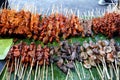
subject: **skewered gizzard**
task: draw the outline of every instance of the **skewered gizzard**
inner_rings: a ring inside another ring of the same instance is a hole
[[[119,60],[119,56],[118,56],[120,52],[120,46],[117,45],[113,39],[109,40],[111,41],[107,40],[100,40],[96,42],[91,42],[93,41],[86,42],[88,41],[83,42],[83,45],[81,45],[78,43],[71,44],[71,45],[66,41],[61,42],[59,47],[55,47],[50,49],[50,61],[54,63],[55,62],[60,69],[64,72],[67,73],[68,69],[74,69],[75,67],[74,62],[77,61],[82,62],[84,66],[84,67],[88,69],[97,65],[98,64],[104,64],[105,61],[106,64],[110,64],[115,62],[116,59],[118,65],[120,63]]]

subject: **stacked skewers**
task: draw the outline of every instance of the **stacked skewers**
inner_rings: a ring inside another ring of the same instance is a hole
[[[97,43],[91,41],[87,42],[88,41],[83,42],[83,45],[80,45],[80,43],[76,43],[70,44],[66,41],[61,41],[58,47],[53,47],[49,48],[45,46],[43,49],[40,45],[36,46],[35,43],[30,43],[32,44],[28,45],[27,44],[22,42],[19,44],[12,46],[12,48],[10,50],[6,59],[7,60],[12,63],[12,65],[16,65],[17,61],[18,61],[26,66],[31,65],[29,66],[33,67],[37,65],[42,66],[44,63],[45,60],[45,64],[48,65],[51,63],[56,63],[56,64],[63,72],[67,73],[68,71],[68,69],[75,69],[74,63],[75,61],[82,62],[84,66],[84,67],[88,69],[97,65],[98,64],[110,64],[115,62],[116,60],[118,66],[120,62],[119,58],[120,52],[120,46],[116,44],[114,40],[112,38],[109,42],[109,40],[100,40],[96,42]],[[12,72],[15,68],[13,66]],[[9,65],[10,67],[11,65],[11,64]]]
[[[95,18],[91,20],[93,21],[87,20],[89,21],[80,19],[75,15],[73,14],[69,16],[67,16],[67,17],[62,14],[56,13],[52,13],[52,14],[48,16],[44,16],[37,14],[33,14],[28,11],[28,12],[21,10],[23,11],[16,12],[15,10],[11,10],[3,9],[1,13],[0,14],[0,35],[3,36],[10,36],[15,37],[19,36],[27,38],[31,38],[35,40],[40,40],[44,43],[52,42],[55,40],[59,42],[61,37],[64,39],[65,39],[72,36],[83,36],[81,37],[89,36],[93,36],[93,31],[96,33],[101,33],[106,35],[109,37],[120,36],[119,34],[120,30],[120,14],[114,12],[112,13],[106,13],[105,16],[99,18]]]

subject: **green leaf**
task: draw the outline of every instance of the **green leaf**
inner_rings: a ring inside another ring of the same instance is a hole
[[[13,39],[0,39],[0,60],[4,60],[11,46],[13,42]]]
[[[96,67],[94,67],[90,69],[83,68],[85,67],[82,64],[82,63],[76,61],[75,63],[76,67],[76,70],[70,70],[69,75],[64,74],[56,65],[57,64],[52,64],[52,68],[50,64],[48,67],[48,69],[46,65],[44,69],[44,66],[40,67],[40,74],[39,76],[38,73],[39,70],[37,70],[37,76],[38,76],[42,79],[40,80],[81,80],[79,79],[84,80],[93,80],[94,77],[94,80],[101,80],[100,73],[99,75],[98,71]],[[95,43],[98,40],[110,39],[105,36],[101,34],[98,35],[94,35],[94,37],[86,37],[84,38],[79,36],[75,37],[70,37],[72,38],[67,39],[69,43],[73,43],[78,42],[82,45],[82,44],[84,41],[88,41],[93,40]],[[19,39],[17,43],[19,43],[21,40],[28,43],[29,45],[31,41],[32,42],[35,42],[37,44],[41,44],[43,46],[45,45],[40,41],[36,41],[29,39]],[[46,44],[48,45],[46,46],[58,46],[58,44],[55,40],[54,42]],[[34,79],[35,75],[35,68],[33,68],[30,78],[32,80]],[[25,76],[24,80],[25,79],[27,78],[30,67],[30,65],[27,69]],[[120,44],[120,37],[116,37],[114,38],[117,43]],[[14,80],[14,73],[12,73],[11,78],[11,80]],[[108,67],[108,72],[110,75],[110,71]],[[103,68],[101,65],[101,69],[103,70]],[[66,79],[67,75],[69,77]],[[5,73],[3,70],[3,74]],[[44,78],[43,76],[44,73]],[[52,71],[53,69],[53,73]],[[100,68],[99,69],[100,71]],[[115,75],[114,76],[115,78]]]

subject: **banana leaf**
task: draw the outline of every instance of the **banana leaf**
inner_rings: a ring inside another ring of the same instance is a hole
[[[82,63],[75,61],[74,66],[75,64],[75,70],[69,70],[67,74],[63,73],[56,65],[57,64],[52,64],[52,63],[48,66],[45,65],[41,67],[38,67],[36,71],[36,68],[33,69],[30,75],[30,78],[28,79],[32,80],[36,80],[34,79],[39,80],[101,80],[101,75],[98,73],[100,73],[99,71],[103,69],[102,66],[94,67],[90,69],[87,69],[83,67]],[[79,42],[82,46],[82,44],[84,41],[88,41],[93,40],[95,43],[97,40],[101,40],[108,39],[107,37],[102,35],[103,34],[98,34],[100,35],[94,35],[94,37],[87,37],[83,38],[79,36],[70,38],[68,39],[66,39],[72,43],[77,42]],[[7,65],[4,69],[4,71],[3,71],[1,76],[0,74],[0,79],[3,80],[8,80],[10,77],[10,80],[15,80],[14,77],[15,73],[9,73],[7,70]],[[43,43],[39,41],[35,41],[30,39],[19,39],[16,44],[20,42],[21,40],[28,43],[29,45],[31,41],[32,42],[35,42],[37,44],[41,44],[43,47],[44,45]],[[116,78],[114,70],[113,71],[113,75],[111,75],[110,69],[108,66],[108,73],[111,79],[111,80],[115,80]],[[27,80],[28,74],[30,70],[30,65],[25,72],[24,70],[25,73],[24,80]],[[49,48],[51,46],[56,46],[59,44],[55,41],[52,43],[48,43]],[[116,42],[120,44],[120,38],[118,37],[116,37],[114,38]],[[105,79],[108,80],[107,76],[105,76]],[[16,76],[16,80],[19,80],[18,76],[17,78]],[[1,48],[0,48],[1,51],[3,49]]]

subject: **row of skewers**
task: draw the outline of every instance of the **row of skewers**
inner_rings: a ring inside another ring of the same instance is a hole
[[[97,18],[93,19],[92,23],[93,21],[92,25],[93,23],[93,31],[96,33],[101,33],[109,37],[113,37],[117,35],[118,36],[120,36],[120,14],[114,12],[112,13],[107,13],[102,17]]]
[[[29,65],[31,67],[28,75],[27,80],[30,78],[31,72],[33,68],[37,66],[48,65],[50,63],[49,60],[50,55],[49,52],[50,49],[46,46],[42,47],[39,43],[39,45],[37,45],[33,42],[29,43],[31,44],[29,46],[28,44],[24,42],[20,42],[19,44],[13,45],[9,51],[7,56],[6,59],[8,70],[10,73],[15,72],[14,79],[15,80],[16,80],[16,76],[19,76],[19,80],[20,79],[24,80],[24,76],[22,75],[25,75],[25,72]]]
[[[112,38],[109,42],[109,40],[100,40],[96,42],[90,41],[89,42],[85,41],[84,40],[83,45],[80,45],[80,43],[74,43],[70,44],[69,42],[65,41],[60,42],[59,46],[55,47],[50,47],[44,46],[46,47],[41,47],[41,44],[37,45],[34,43],[32,41],[30,45],[29,45],[23,42],[20,43],[12,46],[6,58],[6,61],[9,62],[8,69],[10,72],[17,71],[15,70],[19,68],[19,65],[23,65],[25,69],[26,68],[29,66],[31,66],[31,69],[37,66],[49,65],[53,63],[57,65],[59,69],[66,73],[69,71],[67,70],[74,70],[75,68],[75,64],[73,64],[77,61],[81,63],[83,63],[84,67],[88,69],[93,68],[91,67],[96,67],[96,65],[104,65],[115,64],[119,66],[120,64],[120,47]],[[12,69],[11,67],[12,65]]]
[[[84,20],[80,19],[75,15],[64,16],[63,14],[56,13],[52,13],[52,14],[48,16],[42,15],[44,16],[37,14],[33,14],[28,11],[24,11],[22,10],[18,12],[17,12],[14,10],[3,9],[0,14],[0,35],[4,37],[5,36],[17,37],[18,36],[20,37],[31,38],[35,40],[40,40],[44,43],[52,42],[55,40],[59,42],[61,37],[65,40],[65,39],[70,37],[73,36],[83,36],[81,37],[89,36],[93,36],[93,32],[97,33],[101,33],[104,34],[109,37],[118,36],[120,36],[120,14],[118,13],[106,13],[103,17],[97,18],[95,18],[91,20]]]

